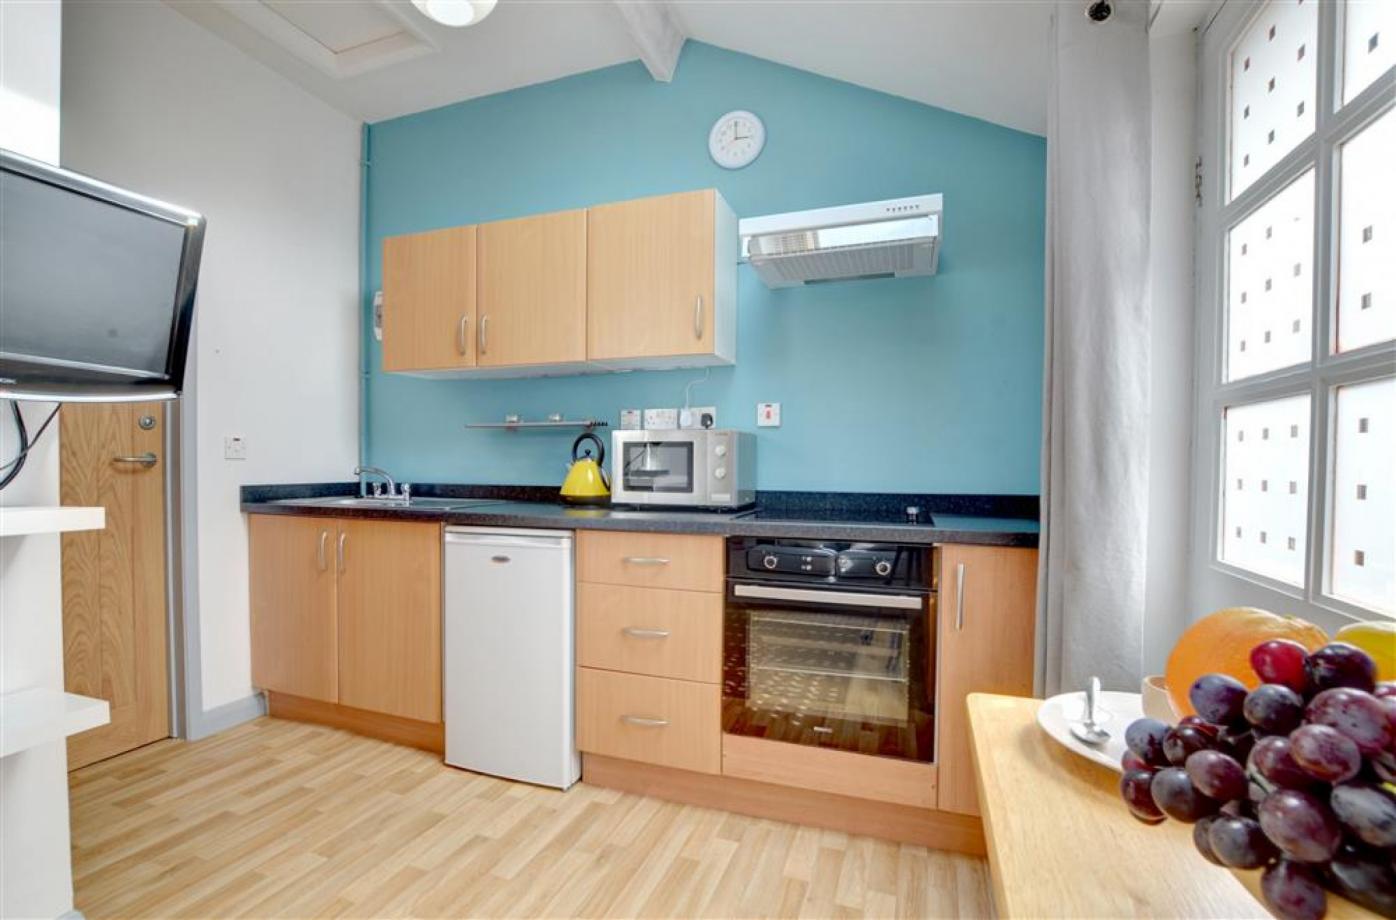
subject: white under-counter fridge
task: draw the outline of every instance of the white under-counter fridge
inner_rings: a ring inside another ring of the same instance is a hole
[[[572,532],[448,526],[444,539],[444,669],[445,763],[474,771],[551,787],[568,788],[580,778],[580,759],[574,741],[574,592]]]

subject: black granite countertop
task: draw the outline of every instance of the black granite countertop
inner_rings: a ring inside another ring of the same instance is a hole
[[[1038,543],[1037,496],[792,492],[759,492],[756,507],[737,512],[709,512],[677,509],[589,508],[559,504],[555,487],[513,486],[413,485],[414,498],[459,500],[473,504],[454,508],[419,506],[375,507],[295,504],[306,499],[330,499],[357,495],[357,482],[241,487],[241,509],[248,513],[308,515],[343,518],[438,521],[448,525],[564,529],[591,529],[713,534],[717,535],[913,543],[963,543],[1035,547]],[[920,508],[919,524],[908,522],[906,511],[910,507]]]

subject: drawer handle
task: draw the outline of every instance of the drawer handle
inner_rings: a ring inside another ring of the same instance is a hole
[[[645,566],[660,566],[669,565],[671,560],[663,557],[653,557],[627,556],[623,558],[623,562],[629,564]]]
[[[663,629],[647,628],[628,626],[621,630],[624,635],[629,637],[643,639],[664,639],[670,637],[670,631]]]
[[[499,564],[506,564],[511,562],[511,556],[500,554],[491,557],[491,562]]]
[[[620,717],[623,723],[639,727],[656,728],[665,727],[669,725],[669,720],[650,717],[636,716],[627,714]]]
[[[966,568],[966,563],[958,563],[956,569],[956,631],[962,631],[964,627],[964,595]]]

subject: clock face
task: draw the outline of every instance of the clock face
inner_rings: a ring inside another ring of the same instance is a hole
[[[755,160],[761,152],[765,141],[765,128],[759,117],[749,111],[737,110],[721,116],[712,127],[709,137],[709,150],[713,160],[719,165],[728,169],[742,168]]]

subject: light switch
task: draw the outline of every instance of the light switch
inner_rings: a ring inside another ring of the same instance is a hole
[[[224,440],[224,452],[225,460],[245,460],[247,456],[247,447],[246,442],[241,436],[227,436]]]
[[[757,427],[781,427],[781,404],[777,402],[765,402],[757,404]]]

